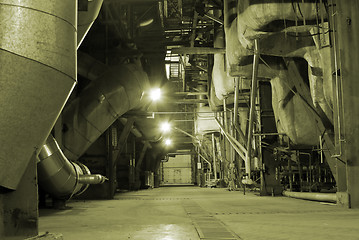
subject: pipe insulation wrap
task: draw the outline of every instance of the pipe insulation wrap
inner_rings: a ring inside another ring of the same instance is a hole
[[[50,132],[76,82],[76,27],[77,1],[67,0],[60,1],[50,0],[25,1],[17,0],[0,0],[0,100],[1,104],[0,111],[0,144],[2,148],[0,152],[0,185],[10,189],[16,189],[30,159],[34,152],[40,149]]]
[[[127,64],[113,67],[96,80],[91,82],[89,86],[83,90],[80,94],[64,111],[63,120],[65,131],[63,136],[64,154],[71,160],[77,160],[102,133],[119,117],[128,111],[142,106],[144,90],[149,89],[149,81],[147,75],[136,64]]]
[[[55,139],[50,135],[39,154],[38,172],[39,184],[44,190],[53,196],[59,198],[68,198],[74,195],[78,195],[85,191],[88,187],[88,184],[101,184],[107,179],[99,174],[92,175],[87,167],[80,163],[70,162],[64,155],[60,149]]]
[[[295,4],[291,1],[284,3],[274,3],[270,1],[264,1],[260,4],[250,4],[252,0],[240,1],[237,9],[238,13],[237,21],[238,27],[238,38],[242,45],[247,49],[253,49],[253,40],[261,38],[271,34],[266,30],[262,30],[267,25],[276,20],[289,20],[293,21],[314,20],[321,16],[328,17],[325,11],[326,7],[322,4],[304,2]]]

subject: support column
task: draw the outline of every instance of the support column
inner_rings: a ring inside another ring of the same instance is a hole
[[[14,191],[4,192],[0,188],[0,239],[4,239],[6,237],[13,237],[18,236],[23,238],[35,236],[38,234],[38,196],[37,191],[36,168],[36,157],[33,155],[18,186],[17,190]]]
[[[343,109],[341,109],[343,113],[343,125],[344,137],[342,145],[344,152],[344,160],[347,164],[346,168],[347,178],[347,190],[349,197],[349,207],[354,208],[359,208],[359,147],[359,126],[358,122],[359,116],[359,99],[358,95],[359,89],[359,74],[358,70],[359,62],[359,17],[358,12],[359,6],[359,2],[347,0],[337,0],[336,2],[338,18],[338,41],[340,53],[341,66],[340,67],[340,73],[342,88],[342,95]]]

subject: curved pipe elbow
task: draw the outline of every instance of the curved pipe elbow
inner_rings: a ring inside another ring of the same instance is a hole
[[[89,184],[102,184],[106,179],[104,176],[97,174],[92,175],[87,167],[82,164],[69,161],[62,152],[53,136],[50,135],[43,146],[38,156],[40,161],[37,166],[38,170],[39,185],[48,193],[54,197],[62,199],[68,199],[75,195],[79,195],[85,191],[88,188]]]

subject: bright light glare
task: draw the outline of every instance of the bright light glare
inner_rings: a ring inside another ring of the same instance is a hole
[[[172,140],[170,139],[165,139],[165,142],[164,140],[165,145],[169,146],[170,145],[172,144]]]
[[[171,128],[171,127],[170,123],[166,122],[163,122],[161,125],[161,131],[164,132],[169,132]]]
[[[159,88],[154,88],[156,89],[152,89],[150,92],[150,98],[154,101],[156,101],[160,99],[161,97],[161,89]]]

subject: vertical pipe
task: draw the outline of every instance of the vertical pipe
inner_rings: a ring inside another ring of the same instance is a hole
[[[223,113],[224,113],[223,117],[224,121],[223,123],[225,131],[228,132],[228,121],[227,106],[227,102],[225,97],[223,100]]]
[[[238,111],[239,93],[239,78],[235,78],[235,84],[234,103],[233,120],[233,124],[235,132],[235,133],[239,133],[237,135],[239,140],[243,145],[245,144],[244,142],[246,138],[240,127],[238,116]],[[236,138],[237,140],[237,137]]]
[[[293,176],[292,171],[291,160],[289,156],[288,161],[288,175],[289,185],[290,191],[293,191]]]
[[[300,190],[302,193],[303,189],[303,185],[302,172],[302,167],[300,161],[300,156],[299,151],[296,151],[296,155],[298,163],[299,180],[300,182]]]
[[[255,102],[257,90],[257,78],[259,59],[259,46],[258,39],[254,39],[254,58],[253,63],[252,82],[251,91],[250,104],[249,121],[248,128],[248,132],[247,137],[248,135],[247,144],[247,153],[245,161],[245,169],[249,179],[251,176],[251,168],[250,163],[251,159],[251,155],[252,145],[251,147],[253,132],[254,110],[255,106]]]
[[[311,192],[313,182],[312,169],[312,156],[313,155],[309,154],[309,173],[310,185],[309,192]]]
[[[233,148],[228,140],[228,142],[229,144],[226,145],[227,149],[226,153],[226,157],[227,161],[224,161],[222,167],[223,165],[223,170],[224,174],[228,174],[228,167],[230,162],[232,162],[232,154]],[[229,132],[228,120],[227,107],[227,98],[224,98],[223,101],[223,118],[224,130],[227,134],[231,134]],[[226,141],[226,138],[223,140]],[[228,175],[227,177],[229,177]]]
[[[213,167],[214,175],[214,179],[217,180],[217,173],[216,158],[215,144],[215,140],[214,133],[212,133],[212,144],[213,160]]]
[[[228,29],[233,21],[237,16],[237,10],[235,6],[236,6],[236,1],[230,0],[224,0],[223,4],[224,16],[224,28],[227,29]]]
[[[238,123],[238,108],[239,92],[239,79],[237,76],[235,79],[235,84],[234,99],[234,103],[233,120],[233,124],[235,127]]]

